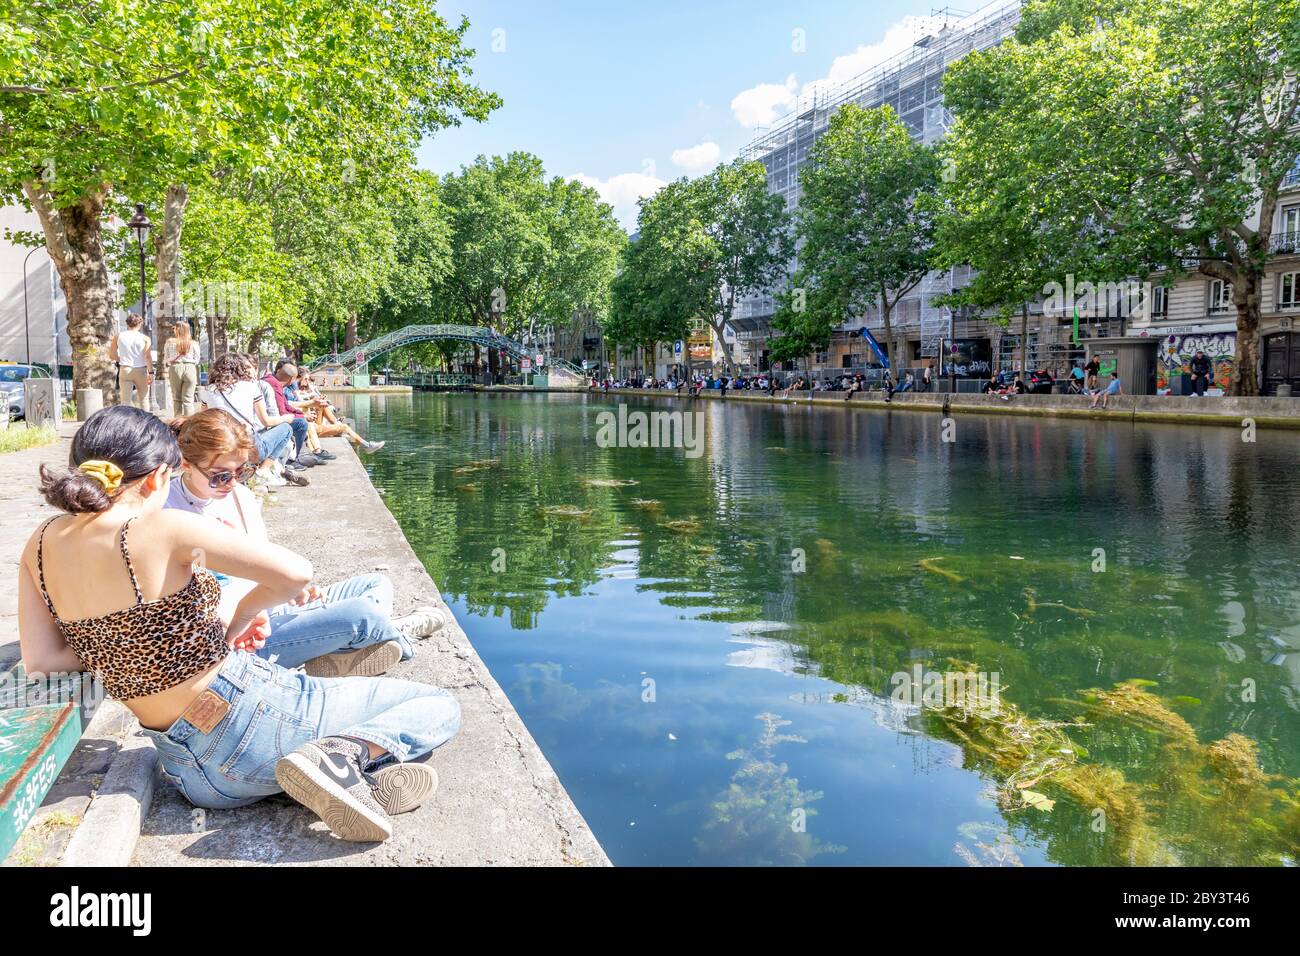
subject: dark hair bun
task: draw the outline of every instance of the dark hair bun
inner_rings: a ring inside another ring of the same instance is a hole
[[[109,509],[111,501],[104,487],[97,479],[77,470],[55,470],[43,464],[40,467],[41,493],[49,504],[68,513],[99,513]]]

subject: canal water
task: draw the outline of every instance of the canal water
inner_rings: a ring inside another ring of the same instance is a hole
[[[945,429],[939,415],[609,396],[421,394],[351,398],[362,432],[389,444],[365,463],[405,533],[615,864],[946,865],[1295,864],[1300,848],[1300,437],[1282,432],[1160,426],[960,415]],[[620,447],[641,437],[608,426],[620,403],[630,427],[639,411],[698,411],[699,439],[688,447]]]

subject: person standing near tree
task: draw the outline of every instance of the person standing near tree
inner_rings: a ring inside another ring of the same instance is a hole
[[[164,345],[164,364],[167,369],[172,393],[173,413],[179,417],[185,417],[195,414],[198,409],[198,365],[200,358],[198,343],[194,341],[188,320],[178,320],[173,326],[173,335]]]
[[[130,405],[147,411],[150,407],[148,389],[151,381],[150,364],[152,353],[152,344],[149,338],[141,332],[142,320],[139,315],[131,314],[126,319],[126,330],[115,333],[108,346],[108,357],[118,363],[119,404]]]

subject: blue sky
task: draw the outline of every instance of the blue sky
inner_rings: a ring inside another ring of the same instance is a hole
[[[549,174],[579,178],[598,189],[629,229],[635,228],[636,198],[681,175],[696,175],[733,156],[752,138],[754,125],[775,120],[814,82],[847,79],[930,32],[932,0],[748,0],[660,0],[654,4],[581,0],[449,0],[438,7],[449,20],[469,17],[475,83],[500,95],[505,103],[484,124],[470,123],[440,132],[421,145],[420,164],[439,173],[451,172],[480,154],[502,154],[518,148],[540,155]],[[966,11],[983,4],[970,0]]]

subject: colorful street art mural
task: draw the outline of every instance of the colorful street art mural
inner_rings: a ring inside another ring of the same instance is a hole
[[[1184,373],[1190,373],[1190,362],[1197,349],[1204,351],[1214,364],[1214,387],[1227,390],[1233,370],[1235,353],[1235,332],[1168,335],[1163,338],[1158,354],[1156,394],[1167,394]]]

